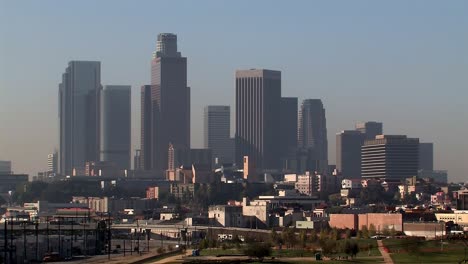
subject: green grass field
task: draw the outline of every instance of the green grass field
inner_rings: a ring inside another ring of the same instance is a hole
[[[466,246],[460,241],[443,241],[443,248],[440,241],[421,241],[417,242],[417,246],[414,245],[415,241],[409,241],[402,239],[389,239],[383,241],[384,246],[388,248],[392,258],[395,263],[457,263],[461,261],[465,258],[465,252]],[[468,248],[467,253],[468,255]]]

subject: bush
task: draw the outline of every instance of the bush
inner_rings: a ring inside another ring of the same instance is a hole
[[[164,253],[165,251],[166,250],[162,247],[158,247],[157,249],[157,253],[160,254]]]
[[[247,245],[247,246],[243,251],[244,254],[250,257],[254,257],[259,259],[261,262],[266,256],[270,256],[272,252],[271,247],[271,245],[267,243],[252,243]]]

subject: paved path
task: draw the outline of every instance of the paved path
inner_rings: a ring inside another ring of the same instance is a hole
[[[170,263],[179,262],[183,262],[183,258],[186,256],[188,256],[192,254],[191,250],[187,250],[187,252],[176,255],[161,259],[157,261],[153,262],[150,263],[153,264],[157,264]]]
[[[387,264],[394,264],[393,260],[391,258],[389,253],[384,250],[384,246],[382,240],[377,240],[378,248],[384,260],[384,263]]]

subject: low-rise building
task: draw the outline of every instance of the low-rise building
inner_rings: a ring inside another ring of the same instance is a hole
[[[220,225],[224,227],[244,227],[243,218],[243,206],[227,205],[212,205],[214,206],[209,206],[208,213],[209,218],[213,220],[215,223]]]
[[[381,233],[383,230],[388,229],[388,230],[393,229],[397,231],[403,231],[403,221],[402,214],[398,213],[391,214],[387,213],[368,213],[364,214],[329,214],[330,219],[329,223],[330,227],[343,228],[347,228],[357,230],[361,230],[365,226],[368,230],[372,226],[374,227],[377,233]]]
[[[455,224],[457,224],[464,227],[468,227],[468,210],[456,210],[452,213],[435,213],[435,214],[437,221],[449,222],[451,221]]]

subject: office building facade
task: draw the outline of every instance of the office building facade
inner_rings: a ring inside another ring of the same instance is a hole
[[[299,113],[298,130],[298,147],[309,154],[308,159],[314,161],[313,163],[321,164],[313,169],[316,171],[325,172],[328,167],[328,146],[326,122],[325,110],[322,101],[319,99],[307,99],[302,102]]]
[[[58,171],[58,153],[56,150],[55,152],[48,154],[47,163],[48,170],[46,171],[50,174],[56,174]]]
[[[365,141],[362,147],[362,155],[361,159],[362,177],[367,178],[396,179],[402,180],[418,175],[419,139],[415,138],[408,138],[403,135],[379,135],[374,139]]]
[[[12,165],[11,161],[4,161],[0,160],[0,173],[2,173],[7,174],[12,173]]]
[[[359,131],[351,130],[346,130],[336,134],[336,167],[337,171],[341,174],[343,178],[348,179],[357,179],[361,178],[361,148],[364,142],[365,135]]]
[[[433,171],[434,168],[433,163],[433,143],[420,143],[419,146],[419,170],[429,171]]]
[[[101,146],[101,161],[114,163],[119,170],[129,170],[131,165],[130,161],[131,143],[131,86],[125,85],[106,85],[102,91],[100,96],[101,102],[101,140],[100,138]]]
[[[383,133],[383,125],[381,122],[367,121],[369,122],[365,122],[357,123],[355,126],[356,130],[361,132],[361,133],[365,135],[365,140],[374,139],[378,135],[384,134]]]
[[[297,148],[298,119],[298,98],[294,97],[282,97],[280,107],[280,125],[279,127],[281,135],[281,141],[278,143],[281,144],[281,157],[284,158],[292,155],[296,152]]]
[[[207,149],[211,149],[213,157],[217,162],[218,164],[227,163],[233,163],[234,150],[230,142],[230,106],[218,105],[211,105],[205,107],[204,112],[204,147]]]
[[[281,94],[281,72],[277,71],[261,69],[252,69],[248,70],[236,70],[236,164],[242,164],[243,156],[248,156],[250,161],[254,162],[258,169],[277,169],[281,167],[280,160],[280,116]]]
[[[84,170],[85,162],[99,160],[100,138],[100,116],[99,97],[101,88],[100,71],[100,62],[96,61],[71,61],[62,76],[62,81],[59,85],[59,116],[60,138],[59,167],[61,175],[84,175]]]
[[[141,145],[143,165],[146,170],[153,170],[162,172],[167,169],[168,160],[167,150],[170,143],[183,148],[190,148],[190,89],[187,85],[187,59],[181,56],[181,53],[177,51],[177,35],[169,33],[163,33],[158,35],[157,46],[151,62],[151,86],[146,86],[142,87],[142,110]]]

